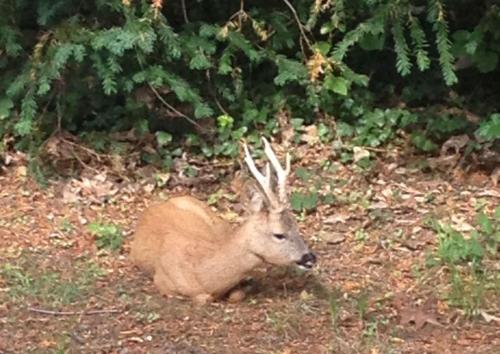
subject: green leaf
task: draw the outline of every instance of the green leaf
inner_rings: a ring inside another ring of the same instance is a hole
[[[419,149],[425,152],[429,152],[434,151],[437,149],[437,145],[435,144],[429,139],[425,136],[419,133],[413,133],[411,136],[411,140],[414,145]]]
[[[500,113],[494,113],[486,120],[481,122],[479,127],[476,132],[477,135],[487,140],[492,141],[496,139],[500,139]]]
[[[477,64],[478,70],[482,73],[487,73],[492,71],[496,69],[498,62],[498,54],[494,52],[490,51],[479,52],[474,58]]]
[[[341,137],[351,137],[354,133],[354,128],[350,125],[344,122],[338,122],[336,128],[337,128],[336,131],[338,136]]]
[[[295,172],[296,176],[304,182],[307,182],[311,176],[312,175],[306,168],[300,167],[295,170]]]
[[[396,65],[397,71],[403,76],[408,75],[411,71],[412,64],[409,59],[409,48],[403,32],[403,28],[400,17],[397,17],[396,21],[392,28],[392,32],[394,40],[394,48],[397,56]]]
[[[493,225],[491,221],[487,216],[487,215],[481,212],[482,213],[478,213],[477,218],[477,222],[480,227],[482,232],[488,235],[492,234],[494,230]]]
[[[333,31],[335,28],[334,24],[331,22],[327,22],[323,24],[320,29],[320,34],[324,35],[329,33]]]
[[[338,94],[345,96],[347,95],[350,82],[344,78],[342,77],[338,77],[331,75],[327,75],[327,77],[325,77],[324,84],[325,88]]]
[[[425,34],[418,19],[419,18],[411,17],[410,24],[410,34],[414,47],[414,51],[416,58],[417,65],[420,71],[427,70],[430,66],[430,60],[427,49],[428,45]]]
[[[211,116],[213,113],[213,112],[212,108],[205,103],[195,103],[195,110],[194,114],[196,118],[203,118]]]
[[[36,112],[38,108],[37,102],[35,101],[34,96],[32,92],[29,92],[23,99],[21,105],[21,110],[20,119],[15,125],[15,130],[17,134],[21,136],[25,136],[31,133],[33,129],[33,120],[34,122]]]
[[[169,144],[172,140],[172,135],[166,132],[162,131],[159,131],[155,133],[157,142],[160,147],[163,147]]]
[[[306,210],[312,210],[316,208],[318,203],[319,196],[317,192],[311,192],[307,194],[306,194],[303,199],[303,208]]]
[[[227,115],[219,115],[221,116],[217,117],[217,123],[219,128],[224,129],[230,128],[233,126],[234,120],[231,116]]]
[[[287,59],[283,57],[279,57],[276,62],[278,67],[278,75],[274,79],[274,83],[279,86],[283,86],[288,83],[292,82],[296,82],[301,83],[308,79],[308,72],[306,66],[302,63],[296,60]]]
[[[252,43],[248,40],[242,34],[238,32],[230,31],[227,37],[231,44],[243,51],[246,56],[253,62],[259,62],[262,57],[261,53],[255,49]]]
[[[290,198],[290,203],[293,210],[298,211],[302,211],[303,205],[303,197],[301,193],[297,192],[292,192]]]
[[[359,43],[360,47],[365,50],[367,51],[378,50],[382,50],[384,46],[385,40],[385,35],[383,34],[378,34],[366,33],[361,39]]]
[[[88,229],[95,237],[95,241],[96,245],[99,249],[103,248],[107,248],[113,251],[119,250],[121,248],[123,241],[123,234],[121,230],[117,225],[113,224],[105,224],[97,222],[93,222],[89,224]]]
[[[325,42],[321,41],[316,43],[315,44],[314,48],[318,50],[319,50],[320,53],[325,56],[327,55],[331,48],[331,44],[329,42]]]
[[[0,120],[2,120],[8,117],[9,117],[10,113],[11,110],[14,105],[13,101],[10,99],[6,97],[4,97],[0,99]]]
[[[495,212],[495,217],[497,221],[500,221],[500,205],[496,207]]]
[[[439,55],[439,60],[446,85],[450,86],[458,82],[458,79],[455,73],[454,64],[454,57],[451,51],[451,43],[448,34],[448,24],[444,18],[438,18],[434,24],[434,28],[436,33],[436,44]]]
[[[203,51],[199,51],[194,55],[189,64],[190,69],[199,70],[205,70],[210,68],[211,67],[211,63]]]

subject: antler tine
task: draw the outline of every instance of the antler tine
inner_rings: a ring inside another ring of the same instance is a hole
[[[272,191],[271,182],[271,168],[269,163],[266,163],[265,170],[265,176],[257,168],[248,148],[245,142],[243,145],[245,153],[245,157],[244,159],[250,171],[262,188],[264,193],[268,199],[271,205],[276,206],[277,204],[276,197]]]
[[[271,163],[273,167],[276,172],[277,177],[279,198],[282,203],[286,203],[287,199],[286,181],[291,169],[291,158],[288,152],[286,154],[286,166],[284,170],[279,161],[270,144],[266,138],[262,137],[263,142],[265,147],[265,153]]]

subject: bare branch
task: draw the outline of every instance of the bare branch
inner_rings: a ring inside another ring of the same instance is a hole
[[[197,127],[201,130],[206,130],[199,124],[193,119],[181,112],[176,109],[171,105],[167,102],[165,100],[154,87],[149,82],[148,85],[155,95],[161,102],[163,104],[169,109],[173,112],[177,114],[181,117],[185,119],[189,122]]]
[[[190,22],[187,15],[187,11],[186,7],[185,0],[181,0],[181,5],[184,19],[185,23],[189,23]]]
[[[307,36],[305,31],[304,26],[301,22],[295,9],[291,3],[290,4],[289,0],[283,0],[287,6],[288,6],[292,13],[298,26],[302,37],[306,43],[310,50],[312,50],[312,46]]]
[[[96,310],[84,311],[55,311],[36,308],[32,307],[28,307],[29,311],[43,314],[61,316],[82,315],[93,315],[97,314],[114,313],[119,313],[123,312],[121,310],[113,309]]]

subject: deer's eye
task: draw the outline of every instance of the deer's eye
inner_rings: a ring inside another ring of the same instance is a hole
[[[273,233],[273,237],[274,237],[279,240],[283,240],[287,237],[285,236],[287,235],[279,233],[275,233],[274,235]]]

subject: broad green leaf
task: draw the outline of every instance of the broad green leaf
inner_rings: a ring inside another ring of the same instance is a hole
[[[350,83],[345,78],[332,76],[333,75],[329,75],[324,79],[324,84],[325,88],[338,94],[343,95],[347,95],[348,89]]]
[[[354,130],[352,126],[348,124],[343,122],[338,122],[336,128],[337,128],[336,131],[338,136],[341,137],[349,137],[353,135],[354,131]]]
[[[307,182],[309,179],[311,175],[311,174],[306,168],[300,167],[298,168],[297,168],[295,172],[296,176],[304,182]]]
[[[312,210],[316,208],[317,206],[319,197],[317,192],[310,192],[304,196],[303,203],[303,208],[307,210]]]
[[[411,135],[411,140],[414,145],[419,149],[425,152],[429,152],[433,151],[437,149],[437,145],[435,144],[425,136],[419,133],[415,133]]]
[[[220,115],[217,119],[218,127],[221,128],[225,129],[226,128],[230,128],[233,126],[234,120],[231,116],[227,115]]]
[[[315,45],[315,49],[319,50],[319,52],[323,55],[327,55],[331,48],[331,44],[328,42],[317,42]]]
[[[303,205],[303,195],[299,192],[292,192],[290,198],[290,203],[293,210],[298,211],[302,211]]]
[[[166,132],[162,131],[158,131],[157,133],[156,131],[156,138],[157,142],[160,147],[163,147],[169,144],[172,140],[172,135]]]

